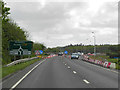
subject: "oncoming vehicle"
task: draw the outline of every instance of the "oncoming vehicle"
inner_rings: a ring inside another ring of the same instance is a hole
[[[71,58],[72,59],[79,59],[79,55],[76,53],[72,53]]]

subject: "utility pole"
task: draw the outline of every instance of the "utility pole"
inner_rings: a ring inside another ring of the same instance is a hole
[[[96,33],[92,32],[94,36],[93,35],[94,39],[94,58],[96,54],[96,39],[95,34]]]

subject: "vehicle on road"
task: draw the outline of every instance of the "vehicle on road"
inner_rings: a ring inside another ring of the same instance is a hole
[[[76,53],[72,53],[71,58],[72,59],[79,59],[79,55]]]
[[[82,54],[83,53],[77,52],[77,53],[80,57]]]
[[[58,56],[62,56],[63,54],[63,52],[59,52],[58,55]]]

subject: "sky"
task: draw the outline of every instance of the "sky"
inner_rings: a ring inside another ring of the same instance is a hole
[[[93,45],[94,43],[94,35],[95,37],[95,44],[118,44],[118,0],[48,0],[15,0],[3,0],[7,3],[6,6],[11,8],[9,17],[15,21],[18,25],[29,33],[29,37],[28,39],[33,41],[36,42],[42,43],[47,47],[52,47],[63,46],[71,44],[81,44],[79,43],[85,44],[89,44]]]

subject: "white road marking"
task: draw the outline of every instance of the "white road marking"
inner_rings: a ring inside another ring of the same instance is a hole
[[[65,65],[67,65],[66,63]]]
[[[83,79],[84,82],[88,84],[91,82],[86,81],[88,80]]]
[[[78,72],[74,71],[72,72],[75,74]]]
[[[113,70],[109,69],[99,66],[92,64],[85,62],[84,63],[97,67],[110,71],[114,72],[118,74],[118,72]]]
[[[46,60],[44,60],[42,61],[35,66],[26,74],[15,84],[8,90],[12,90],[25,79],[29,74],[41,64]]]
[[[109,70],[118,74],[120,72],[117,71],[111,70]]]
[[[69,65],[68,68],[70,68]]]

